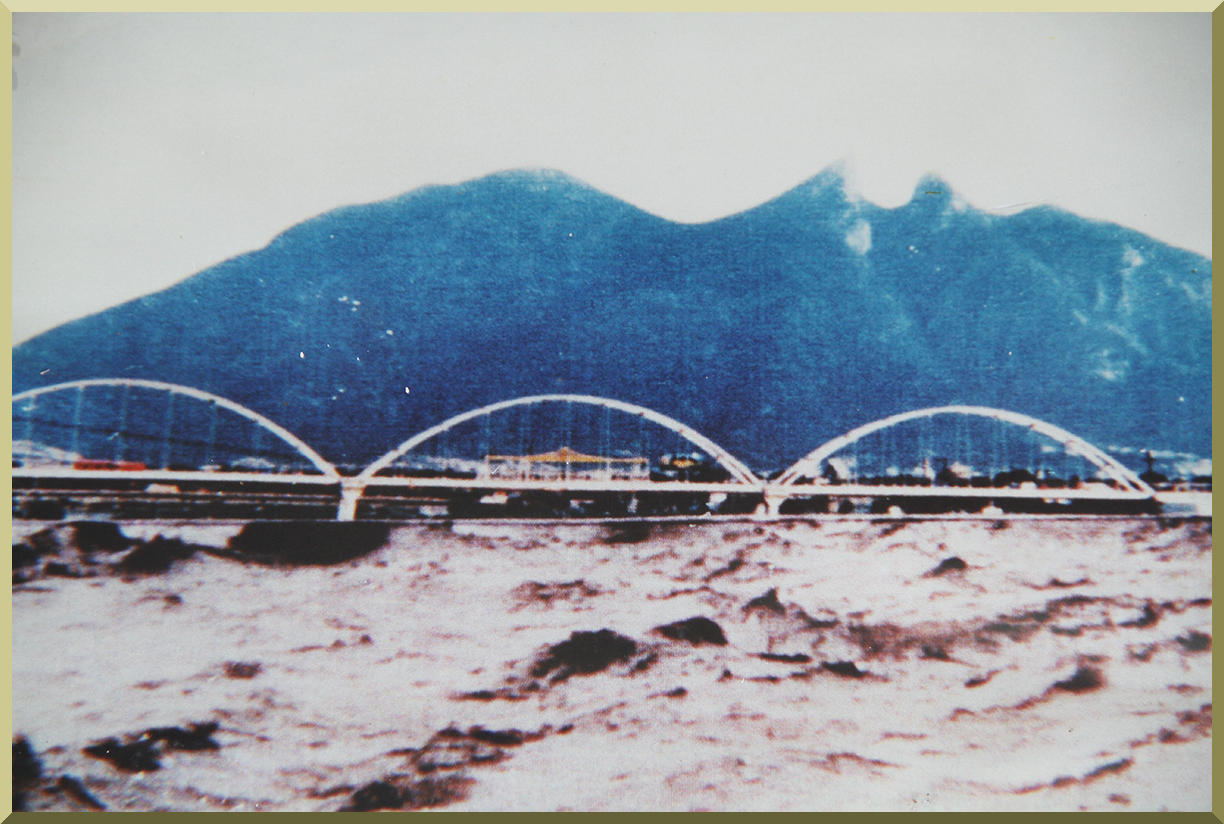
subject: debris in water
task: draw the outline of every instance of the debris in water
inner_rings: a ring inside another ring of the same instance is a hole
[[[835,662],[822,662],[822,668],[837,675],[844,677],[856,678],[856,679],[865,677],[868,673],[859,669],[855,663],[851,661],[839,661]]]
[[[1197,631],[1192,630],[1186,635],[1176,637],[1176,641],[1188,652],[1199,652],[1210,651],[1211,647],[1211,636]]]
[[[226,662],[224,666],[224,670],[226,677],[234,679],[248,679],[253,678],[261,672],[263,666],[258,662]]]
[[[26,794],[35,789],[42,777],[42,765],[26,737],[18,736],[12,742],[12,811],[26,811]]]
[[[211,736],[219,727],[218,722],[191,723],[186,729],[177,726],[149,728],[144,735],[154,741],[163,743],[167,749],[189,751],[219,750],[219,745]]]
[[[384,545],[390,533],[390,525],[385,523],[359,522],[266,521],[246,523],[240,532],[228,541],[228,551],[215,553],[242,560],[273,566],[323,566],[344,563],[371,553]]]
[[[352,794],[350,802],[339,810],[343,812],[359,812],[386,809],[418,809],[443,806],[466,797],[473,780],[460,774],[438,777],[428,777],[418,780],[409,776],[393,774],[367,784]]]
[[[757,609],[764,609],[781,615],[785,610],[778,598],[776,588],[771,588],[768,592],[749,601],[744,608],[745,611],[751,611]]]
[[[84,748],[83,752],[94,757],[110,762],[117,768],[126,772],[151,772],[160,769],[160,753],[154,741],[142,737],[128,743],[121,743],[118,739],[111,737]]]
[[[125,574],[155,574],[164,572],[170,569],[176,561],[188,559],[194,555],[197,548],[176,538],[167,538],[157,535],[152,540],[139,544],[124,556],[115,566],[116,570]]]
[[[533,677],[542,677],[556,670],[558,674],[552,678],[554,682],[565,680],[573,674],[592,674],[603,670],[615,662],[627,660],[637,651],[636,642],[609,629],[602,629],[595,632],[584,631],[574,632],[567,640],[550,647],[547,654],[536,663],[531,672]]]
[[[68,774],[60,776],[53,786],[54,790],[68,796],[81,805],[96,810],[105,810],[106,806],[91,795],[80,780],[73,776]]]
[[[801,653],[789,654],[765,653],[757,653],[755,656],[763,660],[784,663],[810,663],[812,660],[810,656]]]
[[[938,577],[950,572],[956,572],[963,571],[968,568],[967,563],[962,559],[956,556],[952,556],[942,560],[935,568],[926,573],[926,577]]]
[[[728,642],[724,632],[718,624],[707,618],[699,616],[657,627],[653,630],[670,639],[685,641],[695,646],[706,644],[725,646]]]
[[[1075,693],[1082,693],[1095,690],[1103,686],[1104,680],[1100,671],[1091,667],[1080,667],[1070,678],[1054,683],[1053,688],[1060,690]]]

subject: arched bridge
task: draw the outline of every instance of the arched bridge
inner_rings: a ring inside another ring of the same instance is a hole
[[[821,445],[779,476],[776,483],[783,485],[793,485],[804,475],[818,477],[825,462],[837,453],[853,447],[874,434],[912,422],[926,422],[938,417],[980,419],[988,422],[1008,425],[1040,435],[1061,446],[1068,456],[1080,456],[1123,489],[1150,495],[1155,491],[1133,472],[1095,446],[1059,427],[1030,416],[1006,410],[981,406],[949,405],[914,410],[886,417],[856,428]],[[1005,451],[992,456],[991,460],[997,463],[1000,458],[1006,463],[1014,463],[1014,456]],[[995,438],[1006,431],[1003,427],[996,427]],[[888,458],[895,460],[897,455],[889,453]],[[956,435],[963,438],[965,433],[961,432]]]
[[[772,509],[780,509],[787,501],[843,502],[871,497],[876,506],[904,508],[903,499],[981,501],[984,508],[1012,499],[1067,503],[1078,501],[1144,502],[1154,500],[1157,491],[1136,473],[1099,448],[1061,427],[1022,413],[984,406],[950,405],[907,411],[864,424],[824,443],[774,478],[766,495]],[[922,512],[921,504],[910,507]]]
[[[294,481],[319,474],[333,480],[339,477],[336,468],[300,439],[267,417],[224,397],[186,386],[149,379],[81,379],[30,390],[13,395],[13,425],[14,455],[29,458],[19,475],[37,475],[40,468],[71,460],[77,470],[100,472],[114,471],[126,463],[130,470],[155,474],[171,470],[225,471],[246,478],[254,474],[295,472]]]
[[[385,503],[407,490],[440,492],[449,489],[483,494],[460,505],[475,514],[504,506],[524,514],[552,515],[575,510],[584,514],[661,514],[681,507],[687,512],[698,505],[698,496],[758,496],[762,481],[730,452],[687,425],[648,408],[608,398],[573,394],[550,394],[506,400],[456,415],[404,441],[346,483],[341,518],[355,517],[363,494],[373,490],[370,504]],[[650,499],[651,493],[667,493],[668,501]]]
[[[186,517],[206,516],[222,510],[235,517],[293,517],[303,512],[333,511],[341,477],[336,468],[302,440],[272,420],[229,399],[191,387],[151,380],[113,378],[79,380],[42,387],[15,394],[12,403],[14,517],[53,517],[66,511],[82,514],[116,513],[133,517],[154,517],[169,513]]]
[[[782,472],[765,479],[718,444],[686,424],[643,406],[589,395],[547,394],[505,400],[458,414],[408,438],[355,475],[345,475],[297,436],[255,411],[206,391],[164,382],[130,379],[89,379],[28,390],[13,397],[14,517],[54,517],[58,511],[126,517],[317,517],[398,519],[427,516],[632,516],[717,513],[773,515],[825,512],[1077,511],[1146,511],[1164,494],[1108,453],[1058,426],[1021,413],[982,406],[952,405],[907,411],[861,425],[821,445]]]

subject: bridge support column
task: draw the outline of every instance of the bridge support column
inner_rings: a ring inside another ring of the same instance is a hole
[[[763,501],[758,507],[754,513],[754,518],[761,519],[771,519],[779,517],[781,504],[787,499],[787,496],[766,492]]]
[[[365,486],[353,478],[342,478],[340,488],[340,500],[337,515],[337,521],[351,521],[355,520],[357,505]]]

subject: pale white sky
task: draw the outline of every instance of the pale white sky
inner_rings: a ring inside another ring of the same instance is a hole
[[[13,16],[15,89],[13,99],[13,342],[67,321],[167,286],[228,257],[260,247],[290,225],[340,205],[384,199],[429,183],[453,183],[512,167],[555,167],[655,214],[683,222],[713,219],[763,203],[835,163],[843,164],[853,190],[881,206],[905,203],[921,174],[937,173],[974,206],[1007,214],[1040,202],[1133,227],[1177,246],[1210,256],[1210,14],[752,15],[98,15],[18,13]]]

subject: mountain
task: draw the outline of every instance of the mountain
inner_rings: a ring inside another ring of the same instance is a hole
[[[452,186],[429,186],[383,202],[340,208],[291,227],[262,249],[234,257],[163,291],[56,328],[13,349],[13,391],[84,377],[143,377],[191,385],[231,398],[276,420],[338,463],[362,464],[447,416],[493,401],[550,391],[595,394],[641,404],[690,424],[759,469],[780,469],[834,435],[875,418],[920,406],[967,402],[1013,409],[1053,422],[1100,445],[1210,455],[1211,262],[1126,228],[1043,206],[1004,217],[976,210],[935,177],[921,180],[908,203],[888,210],[849,195],[839,174],[829,170],[755,209],[701,225],[669,223],[554,171],[511,171]]]

